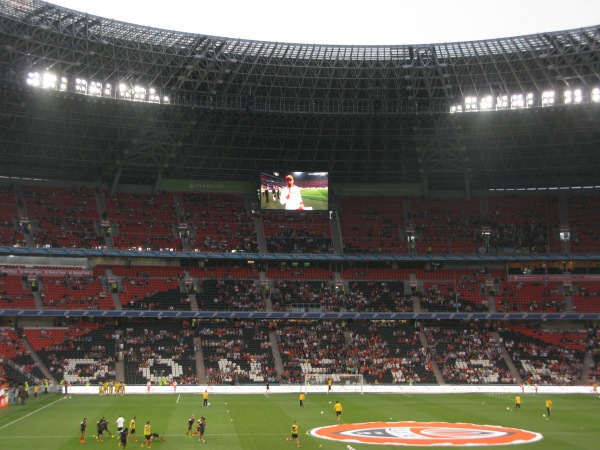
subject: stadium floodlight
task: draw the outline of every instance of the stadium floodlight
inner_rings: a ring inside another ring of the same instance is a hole
[[[102,94],[103,87],[101,82],[95,81],[91,81],[89,84],[88,90],[88,94],[94,96],[101,96]]]
[[[490,95],[483,97],[480,102],[480,109],[483,111],[487,111],[492,110],[493,106],[493,97]]]
[[[132,91],[126,84],[122,83],[119,86],[119,97],[125,99],[131,99],[132,95]]]
[[[103,96],[110,97],[112,94],[112,85],[109,83],[107,83],[104,85]]]
[[[150,88],[149,91],[149,96],[148,98],[149,102],[154,103],[160,103],[161,98],[154,88]]]
[[[508,108],[509,104],[507,95],[502,95],[497,97],[496,102],[496,109],[499,110],[503,110]]]
[[[544,91],[542,94],[542,104],[541,102],[542,107],[546,107],[554,105],[555,101],[555,92],[553,91]]]
[[[68,79],[65,77],[61,77],[59,88],[60,91],[66,91],[68,88]]]
[[[57,81],[58,83],[58,77],[54,74],[49,72],[45,72],[42,77],[42,82],[41,87],[45,89],[51,89],[56,90],[58,86]]]
[[[80,78],[76,78],[75,83],[75,92],[85,94],[87,91],[87,87],[88,85],[87,80]]]
[[[597,87],[592,89],[591,97],[592,101],[596,103],[600,102],[600,88]]]
[[[170,98],[171,97],[165,96],[163,98],[163,103],[166,104],[170,104]]]
[[[525,107],[527,107],[528,108],[533,106],[535,98],[533,93],[530,92],[529,94],[528,92],[525,98]]]
[[[465,98],[465,112],[476,112],[478,109],[478,101],[477,97],[473,96],[469,96]]]
[[[40,72],[29,72],[27,76],[27,84],[34,87],[39,87],[41,83],[41,77],[39,73]]]
[[[145,101],[146,97],[146,88],[142,87],[143,86],[136,85],[133,90],[133,100],[136,101]]]
[[[581,103],[583,99],[582,92],[579,88],[574,90],[566,90],[564,93],[564,103],[567,104],[577,104]]]
[[[450,113],[461,113],[463,112],[463,108],[462,105],[452,105],[450,109]]]
[[[511,109],[520,109],[524,108],[525,104],[524,98],[523,94],[515,94],[511,95],[511,100],[510,105]]]

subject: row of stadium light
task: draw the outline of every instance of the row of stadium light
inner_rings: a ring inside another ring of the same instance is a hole
[[[64,92],[68,91],[90,96],[99,97],[107,97],[140,102],[170,104],[170,97],[166,96],[162,96],[153,88],[138,85],[132,86],[122,83],[117,86],[110,83],[79,78],[70,81],[65,77],[60,77],[50,72],[29,72],[26,79],[26,83],[33,87]]]
[[[538,104],[534,93],[506,95],[497,96],[495,100],[491,95],[480,98],[473,96],[465,97],[464,104],[454,105],[450,107],[450,113],[455,113],[485,111],[517,109],[525,109],[539,106],[544,107],[556,106],[558,101],[556,91],[544,91],[541,96],[541,100]],[[565,90],[562,94],[561,104],[568,105],[585,103],[586,100],[595,103],[600,103],[600,88],[597,87],[592,89],[588,98],[584,97],[584,92],[580,89]]]

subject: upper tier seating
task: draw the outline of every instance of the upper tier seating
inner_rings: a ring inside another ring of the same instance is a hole
[[[94,191],[83,187],[75,188],[52,187],[46,186],[24,186],[22,191],[29,219],[34,224],[33,231],[35,245],[39,247],[66,248],[106,248],[99,226],[100,217]]]
[[[190,246],[193,251],[208,252],[229,252],[233,251],[258,252],[256,233],[253,216],[246,210],[244,199],[234,194],[213,194],[185,193],[181,195],[183,213],[181,219],[181,223],[186,223],[190,230]]]
[[[176,209],[174,193],[157,193],[153,195],[125,193],[113,193],[103,192],[107,216],[113,228],[112,235],[116,249],[147,250],[183,250],[183,244],[178,234],[178,228],[179,222]]]

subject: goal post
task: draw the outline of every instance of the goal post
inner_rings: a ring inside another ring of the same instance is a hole
[[[342,392],[352,393],[353,392],[363,394],[363,386],[364,378],[362,374],[341,374],[319,373],[304,373],[304,388],[306,393],[328,393],[328,380],[331,380],[331,392],[337,393]]]

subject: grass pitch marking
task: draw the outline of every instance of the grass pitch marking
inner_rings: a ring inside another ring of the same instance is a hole
[[[30,413],[5,425],[1,427],[0,426],[0,430],[1,430],[10,426],[26,418],[43,410],[48,407],[53,405],[62,400],[64,400],[64,397],[62,397],[57,400],[49,404]]]

